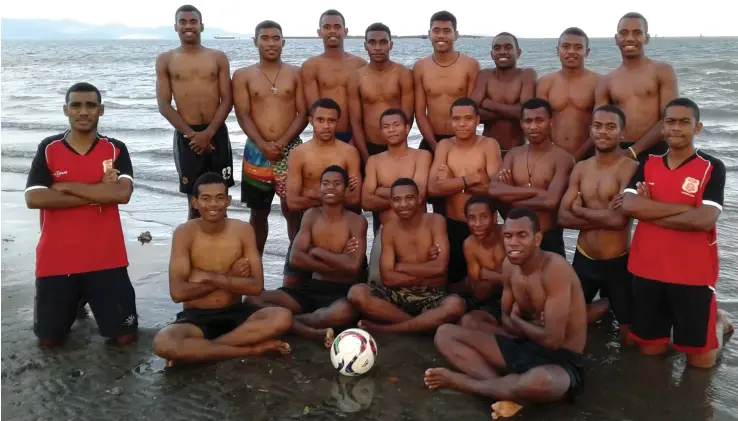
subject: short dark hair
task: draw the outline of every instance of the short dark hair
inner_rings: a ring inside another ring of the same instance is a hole
[[[80,82],[73,85],[68,89],[65,95],[65,104],[69,104],[69,100],[71,93],[78,92],[92,92],[96,93],[98,103],[102,102],[101,98],[101,94],[99,90],[93,85],[89,83],[84,82]]]
[[[342,117],[341,116],[341,109],[337,102],[330,98],[321,98],[316,101],[311,105],[310,110],[310,115],[313,115],[316,109],[319,108],[332,109],[338,112],[338,118]]]
[[[192,190],[195,197],[199,196],[199,187],[203,185],[218,184],[223,184],[227,194],[229,188],[227,183],[223,177],[219,173],[213,172],[207,172],[198,177],[195,182]]]
[[[485,205],[489,208],[490,212],[494,214],[495,212],[493,209],[491,202],[489,198],[485,196],[481,196],[477,195],[478,196],[473,196],[466,201],[464,208],[464,215],[467,215],[470,207],[475,204],[481,204]]]
[[[340,173],[344,181],[344,187],[348,187],[348,179],[349,177],[347,171],[343,168],[337,165],[331,165],[327,167],[326,167],[322,174],[321,175],[320,180],[322,181],[324,175],[328,173]]]
[[[534,234],[540,232],[540,222],[539,218],[537,214],[531,210],[527,208],[514,208],[507,214],[507,219],[515,220],[523,218],[528,218],[531,220],[533,232]]]
[[[386,25],[382,23],[377,22],[372,24],[368,26],[365,32],[365,40],[368,35],[369,32],[377,31],[378,32],[386,32],[388,35],[391,42],[391,33],[390,28]]]
[[[565,36],[565,35],[569,35],[583,37],[585,40],[585,45],[588,49],[589,43],[589,39],[586,33],[581,29],[577,27],[572,27],[565,29],[561,34],[559,38],[559,45],[561,41],[561,38]]]
[[[320,24],[321,26],[323,17],[328,16],[338,16],[341,18],[342,24],[345,28],[345,19],[343,15],[338,11],[334,9],[328,9],[320,15],[319,22],[319,26]]]
[[[457,20],[455,16],[451,13],[447,11],[440,11],[433,14],[430,19],[430,26],[432,26],[434,22],[438,21],[447,22],[451,22],[453,29],[457,31]]]
[[[513,33],[505,32],[499,32],[493,39],[493,43],[494,45],[494,40],[502,36],[508,36],[512,38],[514,42],[516,50],[517,49],[519,48],[519,43],[517,37],[512,34]]]
[[[664,117],[666,114],[666,112],[669,108],[679,106],[689,108],[691,109],[695,119],[695,123],[700,122],[700,111],[698,105],[693,101],[687,98],[682,97],[678,97],[670,101],[664,108]]]
[[[282,28],[277,22],[270,20],[265,20],[261,22],[255,27],[254,36],[258,38],[260,30],[264,29],[268,29],[272,28],[277,29],[281,32],[279,33],[282,34]]]
[[[532,110],[542,108],[546,109],[549,118],[552,118],[553,114],[551,105],[547,100],[540,98],[534,98],[529,100],[522,104],[521,109],[521,120],[523,117],[525,109]]]
[[[398,108],[391,108],[386,110],[381,114],[380,119],[380,127],[384,117],[389,116],[396,115],[401,116],[402,119],[404,124],[407,125],[408,123],[408,118],[404,111]]]
[[[419,194],[419,189],[416,183],[413,179],[407,178],[399,178],[392,184],[390,190],[390,194],[394,189],[394,188],[402,186],[409,186],[413,187]]]
[[[621,129],[624,129],[626,124],[626,117],[622,110],[616,106],[611,104],[607,104],[599,107],[594,110],[593,115],[598,112],[605,112],[614,114],[618,117],[620,121]]]
[[[623,19],[641,19],[644,24],[645,29],[644,27],[646,33],[648,33],[648,22],[646,18],[641,14],[636,12],[629,12],[622,16],[618,22],[618,26]]]
[[[479,110],[478,106],[475,101],[471,99],[466,97],[461,97],[463,98],[459,98],[453,102],[450,108],[450,114],[452,113],[454,108],[460,106],[469,106],[473,108],[476,115],[478,116],[479,114]]]
[[[175,13],[175,23],[177,19],[177,15],[181,12],[192,12],[197,13],[202,24],[202,14],[199,9],[192,5],[187,4],[178,8]]]

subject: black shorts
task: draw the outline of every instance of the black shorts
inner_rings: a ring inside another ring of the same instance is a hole
[[[205,338],[209,340],[216,338],[232,331],[242,324],[260,308],[247,304],[239,303],[224,308],[214,309],[186,309],[178,313],[175,321],[171,324],[191,324],[196,326],[202,331]]]
[[[310,279],[298,287],[294,288],[283,287],[278,289],[286,293],[299,304],[303,313],[311,313],[321,308],[327,308],[335,302],[346,298],[349,290],[354,284],[344,283],[320,280]]]
[[[196,153],[191,150],[189,144],[190,140],[186,139],[183,134],[177,131],[174,135],[174,143],[173,147],[175,164],[179,177],[181,193],[192,194],[192,187],[198,177],[207,172],[215,172],[222,175],[230,187],[235,184],[233,177],[233,163],[231,147],[227,127],[225,123],[218,128],[211,141],[211,145],[215,148],[212,152]],[[195,131],[203,131],[207,129],[207,124],[189,126]]]
[[[523,374],[537,367],[548,365],[554,365],[563,368],[569,376],[570,380],[569,390],[567,396],[571,400],[582,393],[584,388],[584,378],[583,355],[564,348],[551,350],[528,339],[512,338],[501,335],[495,335],[501,354],[510,373]]]
[[[345,143],[349,143],[352,139],[352,133],[353,132],[350,131],[346,132],[337,132],[335,133],[335,137],[339,140]]]
[[[563,228],[559,227],[556,227],[544,233],[540,246],[541,250],[542,250],[558,254],[566,259],[565,243],[563,237]]]
[[[573,259],[572,265],[581,282],[586,303],[590,304],[599,291],[601,298],[608,297],[611,309],[617,320],[622,325],[630,325],[632,320],[631,316],[633,299],[633,275],[627,270],[628,260],[628,253],[612,259],[602,260],[596,260],[588,258],[577,249]]]
[[[36,293],[34,305],[34,332],[40,340],[61,340],[67,336],[76,317],[80,300],[85,300],[90,306],[102,337],[115,338],[136,332],[138,327],[138,318],[135,301],[135,292],[128,275],[126,267],[112,269],[78,274],[64,275],[36,278]]]
[[[502,295],[501,291],[492,294],[492,295],[488,300],[482,301],[478,301],[469,294],[465,294],[463,297],[466,303],[467,308],[467,312],[476,311],[483,311],[495,317],[500,325],[502,321],[502,316],[501,301]]]
[[[427,202],[431,205],[433,209],[433,213],[440,214],[445,216],[445,202],[444,198],[434,198],[428,197]],[[425,139],[422,139],[419,145],[419,149],[425,150],[430,152],[433,158],[434,156],[434,151]],[[439,142],[442,140],[453,137],[455,135],[435,135],[436,140]]]
[[[455,220],[447,217],[447,231],[449,242],[448,284],[464,281],[467,275],[467,267],[465,257],[463,251],[463,243],[470,234],[470,231],[466,222]]]
[[[633,283],[634,303],[633,307],[631,335],[639,344],[646,345],[668,344],[673,327],[673,348],[679,352],[691,354],[701,354],[715,349],[719,346],[716,329],[717,309],[715,293],[712,287],[683,285],[669,283],[646,279],[635,276]]]

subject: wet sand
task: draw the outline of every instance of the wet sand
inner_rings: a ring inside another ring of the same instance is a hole
[[[289,420],[294,419],[335,420],[488,420],[491,401],[448,391],[428,391],[423,385],[423,373],[428,367],[448,366],[434,349],[430,336],[376,336],[380,353],[376,365],[368,375],[358,378],[336,377],[325,348],[288,335],[293,352],[289,357],[268,356],[163,369],[163,361],[151,353],[151,341],[156,331],[172,321],[179,308],[168,297],[167,270],[172,225],[132,218],[127,209],[172,198],[136,194],[122,214],[130,261],[129,273],[136,289],[140,331],[139,343],[124,348],[104,344],[92,317],[75,323],[67,345],[57,350],[39,350],[32,331],[33,311],[33,265],[38,232],[38,213],[24,208],[22,175],[2,173],[2,412],[6,419],[19,420]],[[735,342],[729,343],[717,368],[706,372],[685,368],[684,358],[673,354],[665,358],[644,358],[631,349],[621,349],[610,321],[602,322],[591,330],[586,352],[585,392],[575,402],[525,408],[514,420],[738,420],[738,386],[729,381],[736,378],[738,358]],[[282,261],[273,255],[264,257],[269,288],[280,278]],[[135,241],[138,234],[148,230],[153,234],[153,242],[143,245]],[[735,321],[738,314],[738,302],[721,303]],[[249,215],[235,208],[231,216],[247,219]],[[272,224],[281,224],[279,213],[273,213]]]

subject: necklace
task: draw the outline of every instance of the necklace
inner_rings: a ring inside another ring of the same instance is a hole
[[[457,52],[457,56],[453,61],[453,62],[448,65],[445,66],[440,64],[435,60],[435,56],[433,55],[431,56],[434,63],[440,67],[445,68],[449,67],[456,63],[460,56],[460,52]]]
[[[263,75],[272,86],[271,89],[273,95],[276,95],[278,88],[276,88],[276,84],[282,65],[280,64],[277,74],[276,74],[274,82],[271,81],[261,67],[257,63],[257,66]]]
[[[545,153],[541,154],[534,162],[533,168],[532,170],[530,169],[529,160],[530,149],[530,145],[529,143],[528,148],[526,154],[526,164],[528,175],[528,183],[527,187],[532,187],[532,174],[535,170],[536,167],[539,160],[550,152],[551,149],[553,149],[553,145],[552,143],[552,147],[548,149]]]

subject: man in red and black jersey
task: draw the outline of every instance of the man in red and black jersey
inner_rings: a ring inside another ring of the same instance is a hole
[[[715,292],[719,269],[716,232],[716,222],[722,210],[726,170],[722,161],[696,149],[693,142],[693,137],[701,131],[698,106],[690,99],[676,98],[665,106],[662,128],[669,149],[665,155],[651,155],[637,170],[625,191],[622,206],[624,214],[639,220],[632,242],[628,270],[635,275],[631,338],[638,343],[643,354],[660,355],[668,350],[672,328],[674,349],[687,354],[688,363],[694,367],[709,368],[714,365],[724,337],[732,328],[725,312],[717,310]]]
[[[110,338],[119,345],[136,341],[138,324],[134,290],[127,273],[128,261],[118,208],[119,204],[129,203],[133,188],[133,174],[131,161],[125,143],[111,138],[106,138],[97,133],[98,122],[104,111],[99,90],[89,83],[78,83],[68,89],[63,109],[70,122],[70,129],[63,133],[46,138],[40,143],[29,173],[25,193],[27,208],[40,210],[41,222],[41,234],[36,253],[36,290],[34,320],[34,330],[41,346],[57,345],[66,338],[74,321],[80,299],[89,302],[102,336]]]

